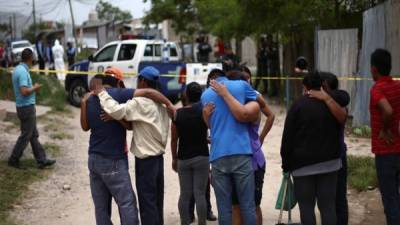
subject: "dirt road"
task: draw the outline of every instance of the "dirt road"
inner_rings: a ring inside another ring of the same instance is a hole
[[[87,163],[87,153],[89,134],[81,131],[79,124],[79,109],[73,109],[73,118],[60,118],[65,125],[66,132],[73,134],[73,139],[61,141],[63,155],[57,158],[57,165],[49,179],[33,184],[21,203],[15,206],[11,215],[20,225],[95,225],[93,204],[90,193]],[[284,119],[284,114],[282,108],[274,107],[277,116],[275,124],[263,147],[267,157],[267,164],[263,200],[261,205],[264,215],[264,224],[275,224],[279,213],[274,207],[281,177],[279,150]],[[177,174],[173,172],[170,165],[171,157],[168,146],[165,157],[165,225],[179,225],[179,217],[177,205],[179,194],[179,187]],[[370,224],[363,221],[365,215],[368,211],[365,204],[357,201],[358,197],[352,194],[350,197],[352,202],[350,206],[352,215],[350,224]],[[368,140],[358,140],[351,144],[349,152],[355,149],[363,154],[369,154],[362,149],[367,148],[369,144]],[[115,224],[119,224],[117,207],[113,206],[113,220]],[[130,170],[132,178],[134,178],[134,160],[130,154]],[[293,213],[294,222],[299,220],[297,207]],[[216,214],[215,197],[212,195],[213,209]],[[10,135],[10,139],[16,138],[16,134]],[[43,133],[43,127],[39,128]],[[210,225],[217,224],[209,222]]]

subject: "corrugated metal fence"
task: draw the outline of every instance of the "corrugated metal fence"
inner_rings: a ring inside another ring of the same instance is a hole
[[[400,0],[390,0],[382,4],[377,6],[364,12],[363,17],[363,24],[362,47],[357,61],[357,57],[358,51],[357,30],[352,29],[346,30],[336,30],[318,31],[317,37],[318,47],[316,52],[317,64],[317,68],[321,70],[332,72],[340,76],[346,76],[351,75],[356,71],[358,71],[357,75],[367,78],[371,78],[370,69],[370,56],[373,51],[378,48],[384,48],[389,50],[392,55],[392,66],[393,64],[392,74],[400,75],[400,21],[397,16],[400,15]],[[353,81],[341,82],[341,88],[346,89],[351,95],[351,102],[350,113],[353,117],[353,126],[369,125],[369,91],[373,83],[372,81],[362,80],[364,81]],[[358,60],[358,69],[356,66]]]

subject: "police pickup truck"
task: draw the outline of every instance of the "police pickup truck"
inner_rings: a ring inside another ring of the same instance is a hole
[[[107,44],[91,56],[90,55],[89,60],[76,63],[68,69],[78,71],[87,71],[97,73],[103,73],[108,67],[112,66],[116,67],[129,74],[136,74],[142,69],[147,66],[153,66],[159,70],[162,75],[160,78],[160,91],[173,102],[177,102],[181,97],[185,87],[186,81],[186,66],[193,69],[190,70],[191,80],[196,81],[193,76],[198,77],[200,72],[203,76],[209,72],[213,64],[206,65],[206,64],[187,65],[183,62],[180,48],[175,42],[168,42],[161,40],[151,40],[134,39],[130,40],[115,41]],[[72,105],[79,106],[82,96],[88,91],[89,81],[95,75],[78,74],[70,74],[66,75],[65,86],[69,100]],[[125,75],[124,82],[127,88],[136,88],[137,76],[129,75]],[[216,65],[218,68],[223,66]]]

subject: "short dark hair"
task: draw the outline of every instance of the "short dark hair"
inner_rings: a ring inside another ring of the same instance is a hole
[[[228,72],[226,73],[228,74],[226,74],[229,80],[242,80],[247,82],[247,80],[245,74],[243,72],[236,70],[232,70]]]
[[[96,74],[98,75],[95,75],[93,79],[99,79],[101,80],[103,85],[108,85],[114,88],[118,87],[118,79],[115,78],[115,77],[107,75],[100,74]]]
[[[371,67],[375,67],[379,73],[380,75],[385,76],[389,75],[391,71],[392,67],[391,56],[390,52],[384,49],[376,49],[371,55]]]
[[[192,82],[188,84],[186,88],[186,95],[190,103],[194,103],[199,102],[202,94],[202,89],[199,83],[195,82]]]
[[[321,77],[318,72],[313,72],[315,73],[307,74],[303,79],[303,84],[307,89],[312,90],[320,90],[320,89],[322,85],[322,81]]]
[[[252,74],[250,70],[247,66],[241,66],[240,69],[240,71],[248,73],[250,76],[251,78]]]
[[[337,90],[339,86],[339,82],[337,76],[332,73],[328,72],[319,72],[319,74],[321,78],[322,82],[326,82],[326,83],[331,90]]]
[[[298,58],[297,59],[295,65],[298,68],[302,70],[307,70],[308,66],[308,63],[306,58],[302,56]]]
[[[219,69],[215,69],[211,70],[207,78],[207,87],[209,87],[209,82],[210,84],[211,79],[215,79],[219,77],[224,77],[226,76],[225,72]]]
[[[27,62],[29,60],[33,58],[33,52],[30,48],[26,48],[22,51],[21,56],[22,63],[23,62]]]
[[[148,87],[154,89],[158,89],[158,81],[146,79],[146,78],[140,75],[138,77],[138,81],[142,81],[141,80],[145,81]]]

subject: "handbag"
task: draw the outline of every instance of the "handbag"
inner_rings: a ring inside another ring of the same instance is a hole
[[[275,225],[284,225],[286,224],[282,223],[283,211],[288,211],[288,221],[287,225],[302,225],[299,223],[292,223],[291,212],[291,211],[295,206],[297,203],[297,201],[295,197],[294,188],[293,182],[290,174],[288,173],[283,173],[283,177],[280,189],[278,194],[278,198],[276,203],[275,208],[280,210],[280,214],[278,219],[278,223]]]

